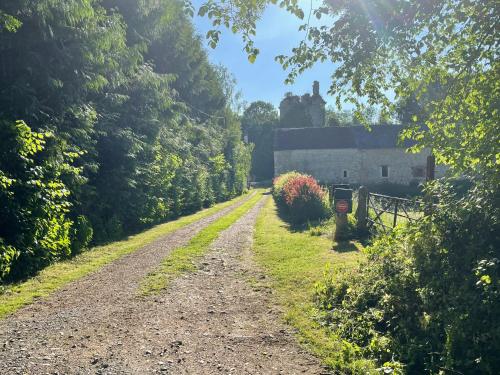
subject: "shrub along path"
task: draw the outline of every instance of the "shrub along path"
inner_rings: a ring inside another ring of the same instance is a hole
[[[0,374],[85,374],[89,373],[114,374],[184,373],[188,374],[247,373],[304,373],[317,374],[323,371],[317,360],[302,350],[280,322],[280,311],[273,304],[271,290],[252,287],[251,281],[262,277],[251,260],[250,248],[255,219],[265,199],[261,199],[257,204],[217,238],[194,272],[182,275],[171,282],[169,288],[157,295],[142,298],[138,292],[140,281],[174,249],[184,245],[202,229],[246,201],[239,202],[229,208],[182,228],[147,246],[106,266],[99,271],[72,283],[48,297],[20,310],[0,323]]]

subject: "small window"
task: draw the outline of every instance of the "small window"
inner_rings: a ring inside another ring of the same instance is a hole
[[[348,171],[347,170],[343,170],[343,178],[348,178]]]
[[[412,177],[421,178],[425,177],[425,167],[419,166],[421,167],[412,167]]]
[[[389,167],[387,165],[383,165],[382,167],[381,165],[381,177],[385,178],[389,177]]]

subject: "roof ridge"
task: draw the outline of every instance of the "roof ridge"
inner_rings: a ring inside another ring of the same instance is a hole
[[[282,128],[276,129],[274,139],[274,150],[281,150],[308,149],[342,149],[349,148],[364,149],[397,148],[401,147],[399,140],[399,133],[405,127],[402,125],[372,125],[369,131],[367,127],[360,125],[354,126],[338,127],[295,128]],[[415,143],[409,141],[404,141],[403,146],[408,147]]]

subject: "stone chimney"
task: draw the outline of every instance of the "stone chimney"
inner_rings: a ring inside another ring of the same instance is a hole
[[[318,81],[314,81],[313,84],[313,95],[318,96],[319,94],[319,83]]]
[[[319,93],[319,82],[314,80],[313,87],[313,94],[308,100],[304,100],[305,109],[311,119],[311,123],[313,127],[321,127],[325,126],[325,102]]]

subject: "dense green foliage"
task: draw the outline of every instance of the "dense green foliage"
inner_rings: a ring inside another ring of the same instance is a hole
[[[241,118],[241,122],[244,133],[248,136],[248,141],[254,144],[252,156],[252,175],[256,181],[270,180],[274,177],[273,132],[278,125],[278,115],[276,109],[272,104],[261,101],[257,101],[250,104],[245,110]]]
[[[439,207],[417,224],[380,238],[367,250],[369,259],[361,264],[356,274],[330,275],[317,287],[317,298],[323,314],[322,319],[334,332],[356,347],[362,356],[373,359],[381,366],[400,368],[410,374],[453,372],[467,374],[478,373],[495,374],[500,366],[498,354],[500,347],[500,251],[500,211],[498,191],[484,186],[476,186],[460,199],[449,185],[437,184],[432,188],[433,195],[439,198]]]
[[[312,220],[317,220],[327,217],[331,212],[328,191],[322,188],[313,177],[295,172],[290,172],[279,176],[274,179],[273,184],[272,193],[278,208],[285,217],[295,223],[303,223]]]
[[[70,165],[72,154],[64,151],[52,134],[34,132],[22,121],[13,124],[1,123],[3,131],[0,140],[0,208],[2,213],[0,217],[0,279],[8,275],[12,277],[22,277],[54,260],[70,255],[72,249],[77,250],[88,243],[92,230],[81,230],[74,239],[75,230],[71,228],[86,224],[85,218],[78,216],[76,225],[67,217],[71,206],[68,200],[69,192],[62,181],[63,175],[77,175],[79,171]]]
[[[241,193],[246,189],[251,160],[251,147],[243,143],[239,120],[230,107],[231,98],[227,88],[230,84],[219,68],[211,65],[185,11],[183,2],[167,0],[122,1],[108,0],[5,0],[0,6],[0,137],[2,144],[0,156],[1,196],[0,260],[1,280],[27,276],[54,259],[73,254],[86,246],[92,234],[96,243],[112,240],[175,216],[191,212]],[[20,118],[27,123],[16,123]]]

